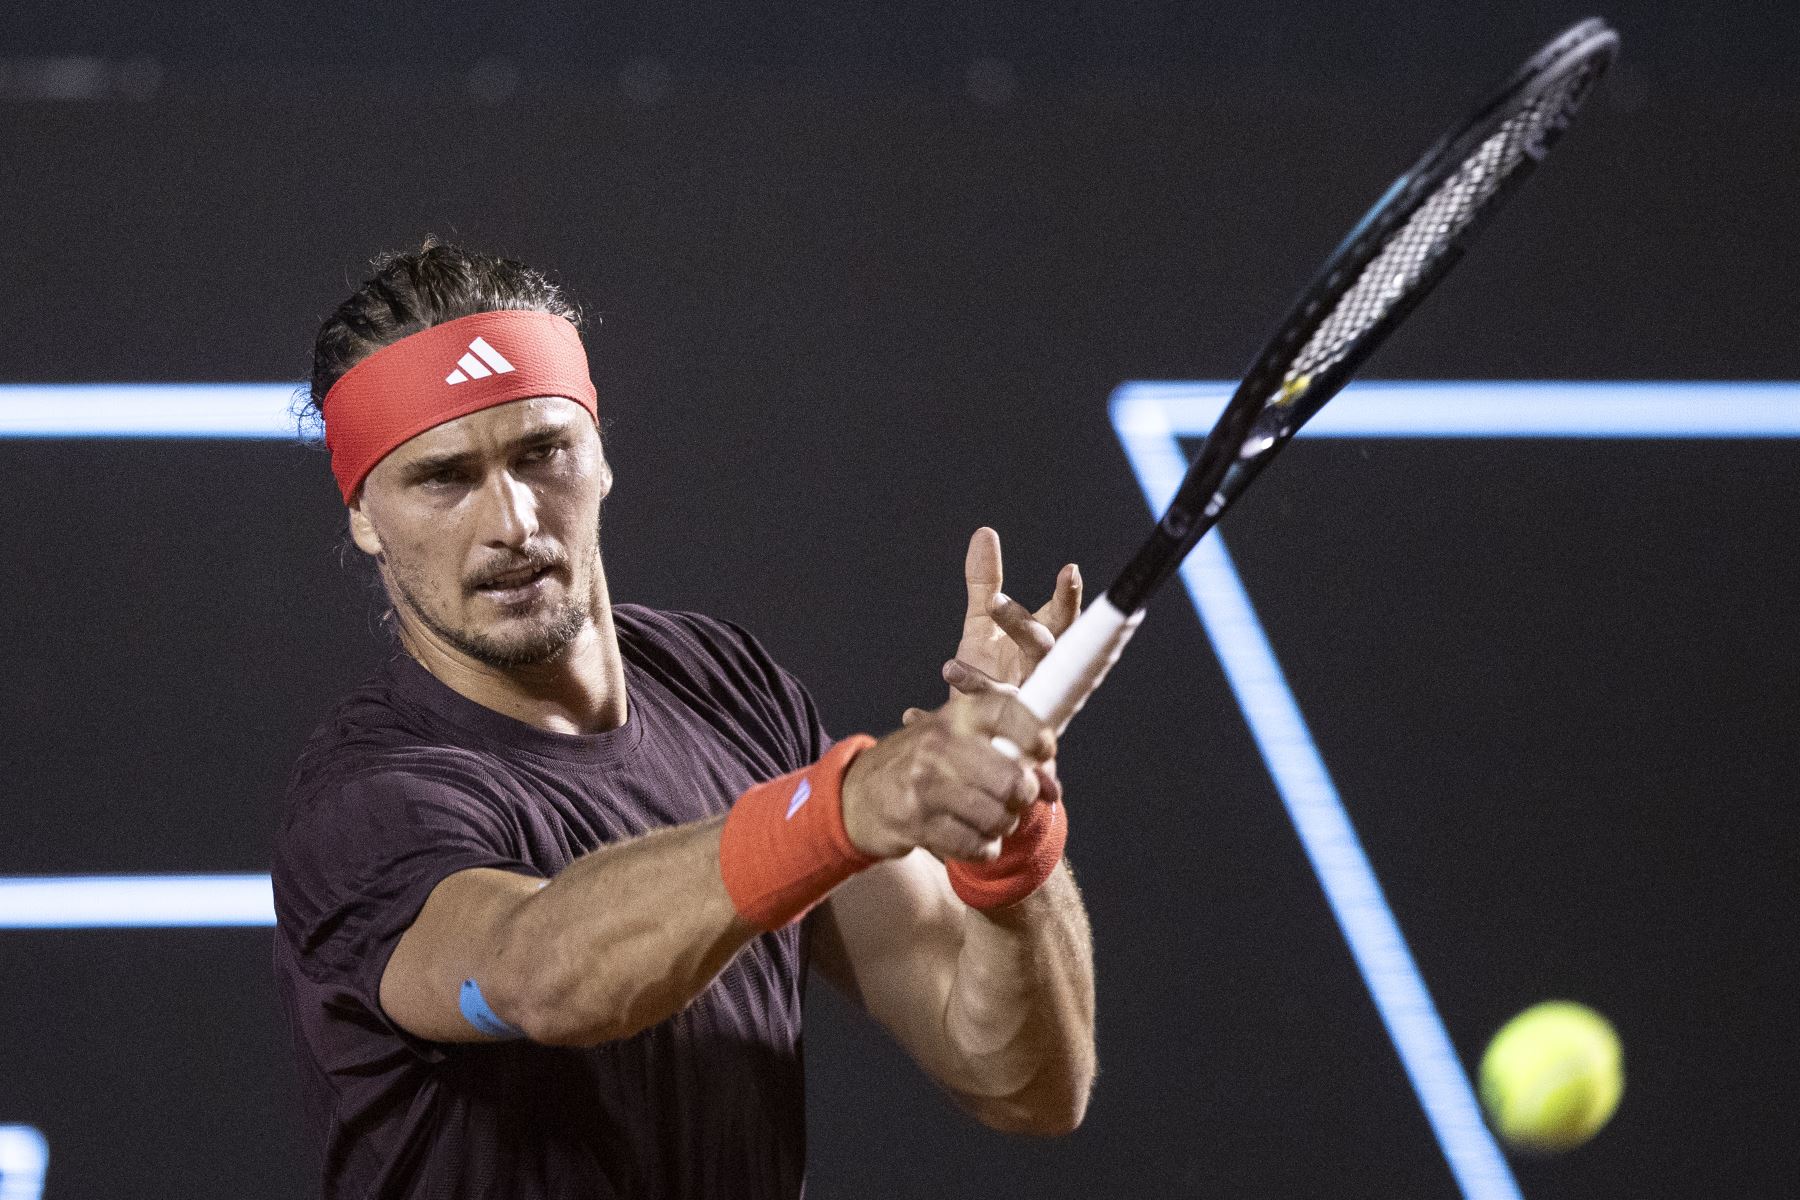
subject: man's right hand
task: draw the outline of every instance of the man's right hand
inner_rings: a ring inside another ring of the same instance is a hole
[[[1010,694],[998,691],[955,697],[937,711],[924,714],[856,756],[842,786],[842,807],[846,831],[857,849],[875,858],[894,858],[920,846],[943,859],[990,861],[999,854],[1001,839],[1016,829],[1020,816],[1038,799],[1040,786],[1035,767],[1054,758],[1054,733]],[[1016,760],[993,747],[996,736],[1022,748],[1023,757]]]

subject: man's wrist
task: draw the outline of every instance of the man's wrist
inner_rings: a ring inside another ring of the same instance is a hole
[[[994,912],[1014,906],[1037,891],[1055,871],[1062,858],[1068,831],[1066,807],[1058,802],[1038,802],[1025,813],[1018,828],[1002,841],[1000,856],[991,862],[947,861],[946,868],[953,889],[966,904],[982,912]]]
[[[843,881],[878,860],[862,852],[850,838],[844,822],[842,787],[852,763],[875,739],[857,734],[838,743],[814,765],[745,790],[729,813],[720,835],[719,856],[721,877],[734,907],[747,924],[764,932],[779,929],[804,915]]]

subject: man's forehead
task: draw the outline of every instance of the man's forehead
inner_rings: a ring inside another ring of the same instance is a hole
[[[533,435],[593,423],[582,405],[563,397],[546,396],[524,399],[480,410],[433,427],[415,436],[395,449],[394,458],[403,461],[422,456],[472,452],[491,447],[498,447]]]

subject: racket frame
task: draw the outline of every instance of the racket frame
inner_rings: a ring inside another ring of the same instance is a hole
[[[1140,623],[1147,600],[1177,571],[1182,560],[1293,435],[1329,400],[1460,259],[1470,241],[1547,154],[1617,53],[1618,36],[1602,19],[1592,18],[1575,24],[1531,57],[1467,119],[1431,146],[1409,170],[1397,178],[1340,243],[1288,311],[1275,336],[1260,351],[1200,449],[1171,502],[1144,543],[1111,584],[1065,632],[1020,689],[1020,698],[1035,714],[1061,728],[1113,664]],[[1287,375],[1301,352],[1395,235],[1508,120],[1580,70],[1591,76],[1523,147],[1525,152],[1397,298],[1352,340],[1344,352],[1312,375],[1289,383]]]

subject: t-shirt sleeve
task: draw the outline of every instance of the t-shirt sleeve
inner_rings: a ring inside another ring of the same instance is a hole
[[[778,664],[757,639],[746,630],[730,622],[718,622],[734,641],[746,677],[753,681],[752,691],[758,694],[770,717],[771,723],[785,734],[791,758],[784,770],[797,770],[818,761],[835,741],[827,732],[812,696],[798,679]]]
[[[292,813],[279,836],[273,874],[279,934],[288,941],[293,961],[335,1014],[363,1024],[376,1023],[424,1054],[430,1045],[413,1038],[387,1017],[379,1003],[380,980],[395,947],[437,884],[454,873],[475,868],[497,868],[536,876],[541,873],[523,859],[514,822],[476,774],[423,767],[372,770],[320,784]]]
[[[660,612],[632,607],[621,610],[630,617],[630,625],[621,625],[621,635],[634,638],[638,653],[655,662],[666,680],[681,681],[688,704],[728,734],[753,746],[766,761],[760,765],[770,776],[797,770],[817,761],[832,745],[818,709],[805,687],[774,660],[753,635],[735,623],[691,612]]]

